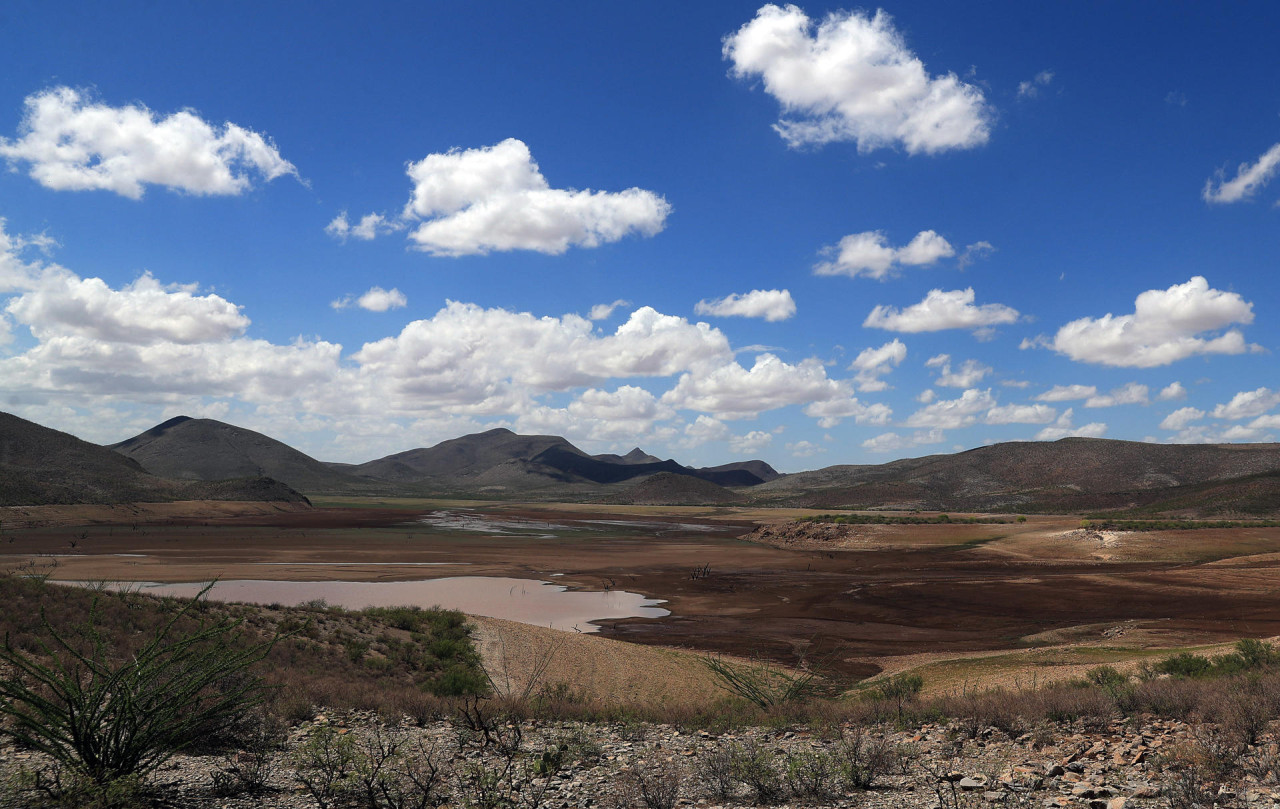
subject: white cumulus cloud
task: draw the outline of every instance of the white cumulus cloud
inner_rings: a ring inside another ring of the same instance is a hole
[[[817,419],[820,427],[826,430],[836,426],[845,419],[853,418],[857,424],[887,425],[892,415],[892,409],[883,403],[864,404],[855,397],[850,396],[846,398],[838,398],[812,402],[804,408],[805,415]]]
[[[990,408],[984,420],[988,424],[1047,424],[1053,421],[1057,416],[1056,409],[1044,404],[1024,405],[1013,404]]]
[[[881,377],[887,375],[907,357],[907,347],[897,338],[876,348],[869,348],[862,350],[851,364],[848,370],[857,370],[854,380],[857,390],[868,392],[882,391],[888,388],[888,384]]]
[[[955,256],[955,250],[947,240],[931,229],[918,233],[907,245],[895,248],[889,245],[885,234],[879,230],[853,234],[843,237],[837,245],[825,247],[820,251],[822,255],[834,257],[830,261],[814,265],[814,273],[821,276],[844,275],[850,277],[864,276],[880,280],[892,277],[901,266],[925,266],[934,264],[940,259]]]
[[[1159,427],[1165,430],[1179,431],[1184,429],[1191,423],[1205,417],[1205,411],[1192,407],[1183,407],[1170,413],[1160,422]]]
[[[728,443],[731,450],[738,453],[754,453],[766,448],[772,444],[773,435],[765,431],[755,430],[742,435],[731,436]]]
[[[1050,402],[1057,402],[1084,399],[1095,396],[1097,392],[1096,386],[1089,386],[1077,384],[1071,385],[1056,385],[1048,391],[1034,397],[1035,401]]]
[[[358,297],[348,296],[334,301],[330,304],[333,309],[340,310],[355,306],[372,312],[385,312],[390,310],[407,306],[407,297],[396,288],[386,290],[379,286],[375,286]]]
[[[821,363],[813,358],[794,364],[788,364],[769,352],[757,356],[752,367],[748,369],[735,362],[728,362],[701,372],[682,374],[675,387],[663,395],[663,401],[680,409],[695,410],[713,414],[722,419],[752,418],[761,412],[789,405],[848,398],[847,386],[828,378]]]
[[[1236,176],[1228,181],[1224,181],[1222,171],[1217,177],[1207,180],[1202,192],[1203,199],[1211,203],[1232,203],[1249,199],[1272,179],[1280,167],[1280,142],[1270,148],[1252,164],[1241,164],[1238,168]]]
[[[1260,387],[1252,391],[1239,392],[1233,396],[1229,403],[1216,405],[1212,412],[1212,416],[1217,419],[1236,420],[1257,417],[1280,405],[1280,391],[1273,391],[1265,387]]]
[[[973,387],[989,374],[993,372],[993,368],[987,366],[976,360],[969,359],[960,364],[959,369],[953,370],[950,355],[946,354],[941,354],[926,360],[926,367],[937,369],[936,385],[944,387],[969,388]]]
[[[1253,321],[1252,305],[1238,294],[1210,288],[1205,278],[1197,276],[1182,284],[1143,292],[1136,297],[1134,313],[1117,316],[1109,313],[1099,318],[1085,317],[1063,325],[1051,340],[1042,338],[1033,344],[1045,345],[1073,360],[1120,367],[1157,367],[1196,355],[1213,354],[1238,354],[1252,349],[1238,329],[1226,327],[1236,324],[1247,325]]]
[[[1109,407],[1119,405],[1138,404],[1145,405],[1149,403],[1149,389],[1147,385],[1131,382],[1119,388],[1113,389],[1110,393],[1090,396],[1083,405],[1087,408]]]
[[[417,248],[437,256],[483,255],[495,251],[527,250],[559,255],[571,247],[596,247],[635,234],[651,236],[661,231],[672,208],[659,194],[637,188],[616,192],[551,188],[524,142],[511,138],[493,146],[436,153],[409,165],[407,172],[415,187],[402,215],[404,221],[416,223],[409,236]]]
[[[895,432],[884,433],[863,441],[860,445],[866,450],[876,453],[883,453],[904,450],[919,446],[941,443],[945,440],[945,435],[942,429],[920,430],[909,436],[903,436]]]
[[[912,414],[904,423],[906,427],[916,427],[945,429],[957,429],[973,425],[977,420],[977,414],[995,407],[997,403],[989,390],[970,389],[965,391],[956,399],[935,401]]]
[[[588,315],[588,319],[594,321],[606,320],[611,317],[613,313],[618,307],[629,305],[629,301],[621,299],[617,299],[610,303],[605,303],[593,305],[589,311]]]
[[[146,185],[158,185],[197,195],[238,195],[251,188],[254,174],[268,181],[297,172],[267,137],[229,122],[217,129],[188,109],[162,117],[142,105],[112,107],[91,101],[83,92],[63,86],[27,96],[18,139],[0,138],[0,154],[13,166],[28,165],[31,178],[53,190],[107,190],[134,199],[142,198]]]
[[[885,305],[877,305],[864,321],[862,326],[906,333],[931,332],[952,329],[966,329],[981,333],[997,325],[1014,323],[1021,317],[1016,309],[1000,304],[974,305],[975,294],[972,288],[961,290],[945,291],[937,289],[931,290],[922,301],[902,309]]]
[[[987,142],[994,116],[981,90],[960,80],[954,73],[932,77],[882,10],[870,17],[858,12],[833,12],[816,25],[799,7],[768,4],[760,8],[754,18],[724,40],[722,55],[732,63],[732,74],[742,78],[761,77],[765,90],[780,102],[784,115],[774,128],[791,147],[842,141],[855,141],[860,152],[899,145],[912,155],[976,147]]]
[[[1160,401],[1171,401],[1180,400],[1186,398],[1187,392],[1184,386],[1180,382],[1176,381],[1165,387],[1158,393],[1157,398]]]
[[[760,318],[770,322],[782,321],[792,317],[796,311],[796,305],[789,291],[784,290],[754,290],[741,295],[734,293],[719,299],[699,301],[695,306],[695,314],[724,317],[734,316]]]
[[[334,218],[325,228],[325,232],[334,237],[344,241],[348,238],[354,238],[367,241],[371,240],[384,233],[392,232],[403,229],[404,225],[399,222],[387,219],[383,214],[371,213],[364,216],[354,225],[350,223],[347,212],[343,211]]]

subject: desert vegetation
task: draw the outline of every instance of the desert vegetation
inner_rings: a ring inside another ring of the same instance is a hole
[[[723,685],[724,698],[704,704],[658,704],[584,696],[570,682],[532,681],[515,690],[485,673],[458,613],[407,608],[349,611],[319,605],[255,608],[61,586],[24,576],[0,577],[4,634],[0,702],[4,806],[62,807],[223,806],[410,807],[528,807],[574,805],[673,807],[683,800],[733,805],[853,806],[890,797],[904,805],[955,807],[1083,799],[1081,786],[1175,809],[1241,803],[1274,785],[1280,754],[1270,723],[1280,712],[1280,653],[1263,640],[1247,639],[1216,655],[1184,650],[1157,657],[1130,673],[1099,665],[1079,679],[1027,690],[966,689],[926,698],[923,677],[909,672],[875,678],[840,695],[818,667],[792,672],[767,662],[707,658]]]

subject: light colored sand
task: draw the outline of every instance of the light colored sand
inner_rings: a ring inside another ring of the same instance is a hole
[[[589,634],[572,633],[482,616],[468,616],[475,629],[475,639],[486,668],[499,691],[516,695],[565,682],[576,694],[612,702],[682,705],[708,703],[727,695],[700,660],[701,655],[672,649],[637,645]]]

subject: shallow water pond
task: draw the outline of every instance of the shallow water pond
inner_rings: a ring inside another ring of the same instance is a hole
[[[352,609],[412,605],[423,607],[439,606],[468,613],[516,621],[568,631],[595,632],[599,629],[592,621],[637,617],[663,617],[671,613],[657,605],[664,602],[626,591],[572,591],[563,586],[537,580],[500,577],[466,576],[424,580],[387,582],[323,581],[221,580],[215,583],[208,597],[222,601],[293,605],[323,599],[327,604]],[[112,585],[152,594],[192,597],[206,586],[207,582],[177,583],[134,582]]]

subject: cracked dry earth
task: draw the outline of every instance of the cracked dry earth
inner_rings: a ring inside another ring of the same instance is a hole
[[[760,805],[762,798],[743,782],[717,794],[708,762],[727,749],[755,749],[781,774],[785,794],[787,761],[814,752],[839,753],[838,734],[820,734],[809,730],[739,729],[730,732],[684,731],[668,726],[544,722],[522,724],[517,764],[503,802],[484,803],[477,780],[482,770],[497,779],[508,757],[475,747],[448,722],[388,731],[372,717],[320,717],[291,729],[283,749],[266,757],[267,789],[256,794],[216,795],[211,785],[231,761],[242,765],[255,759],[245,752],[224,757],[181,756],[167,763],[154,779],[168,805],[196,809],[311,809],[325,806],[299,782],[298,750],[317,738],[350,736],[357,744],[380,732],[409,741],[416,749],[433,751],[432,760],[440,769],[440,801],[446,806],[573,807],[646,807],[637,785],[644,775],[653,781],[660,772],[680,785],[674,806],[737,807]],[[1009,806],[1054,809],[1141,809],[1148,806],[1187,809],[1198,806],[1263,808],[1280,804],[1275,767],[1280,760],[1275,735],[1268,734],[1245,752],[1225,779],[1193,785],[1185,765],[1213,746],[1203,727],[1171,720],[1115,721],[1089,726],[1053,724],[1013,739],[990,727],[970,738],[959,725],[928,725],[905,732],[882,727],[868,731],[867,741],[885,743],[901,756],[867,791],[840,786],[818,798],[779,794],[767,801],[779,806],[962,809]],[[0,773],[40,766],[39,756],[7,746],[0,749]],[[355,796],[329,798],[329,806],[371,806]],[[28,805],[10,791],[0,802],[7,809]],[[554,766],[537,767],[545,751],[560,751]]]

